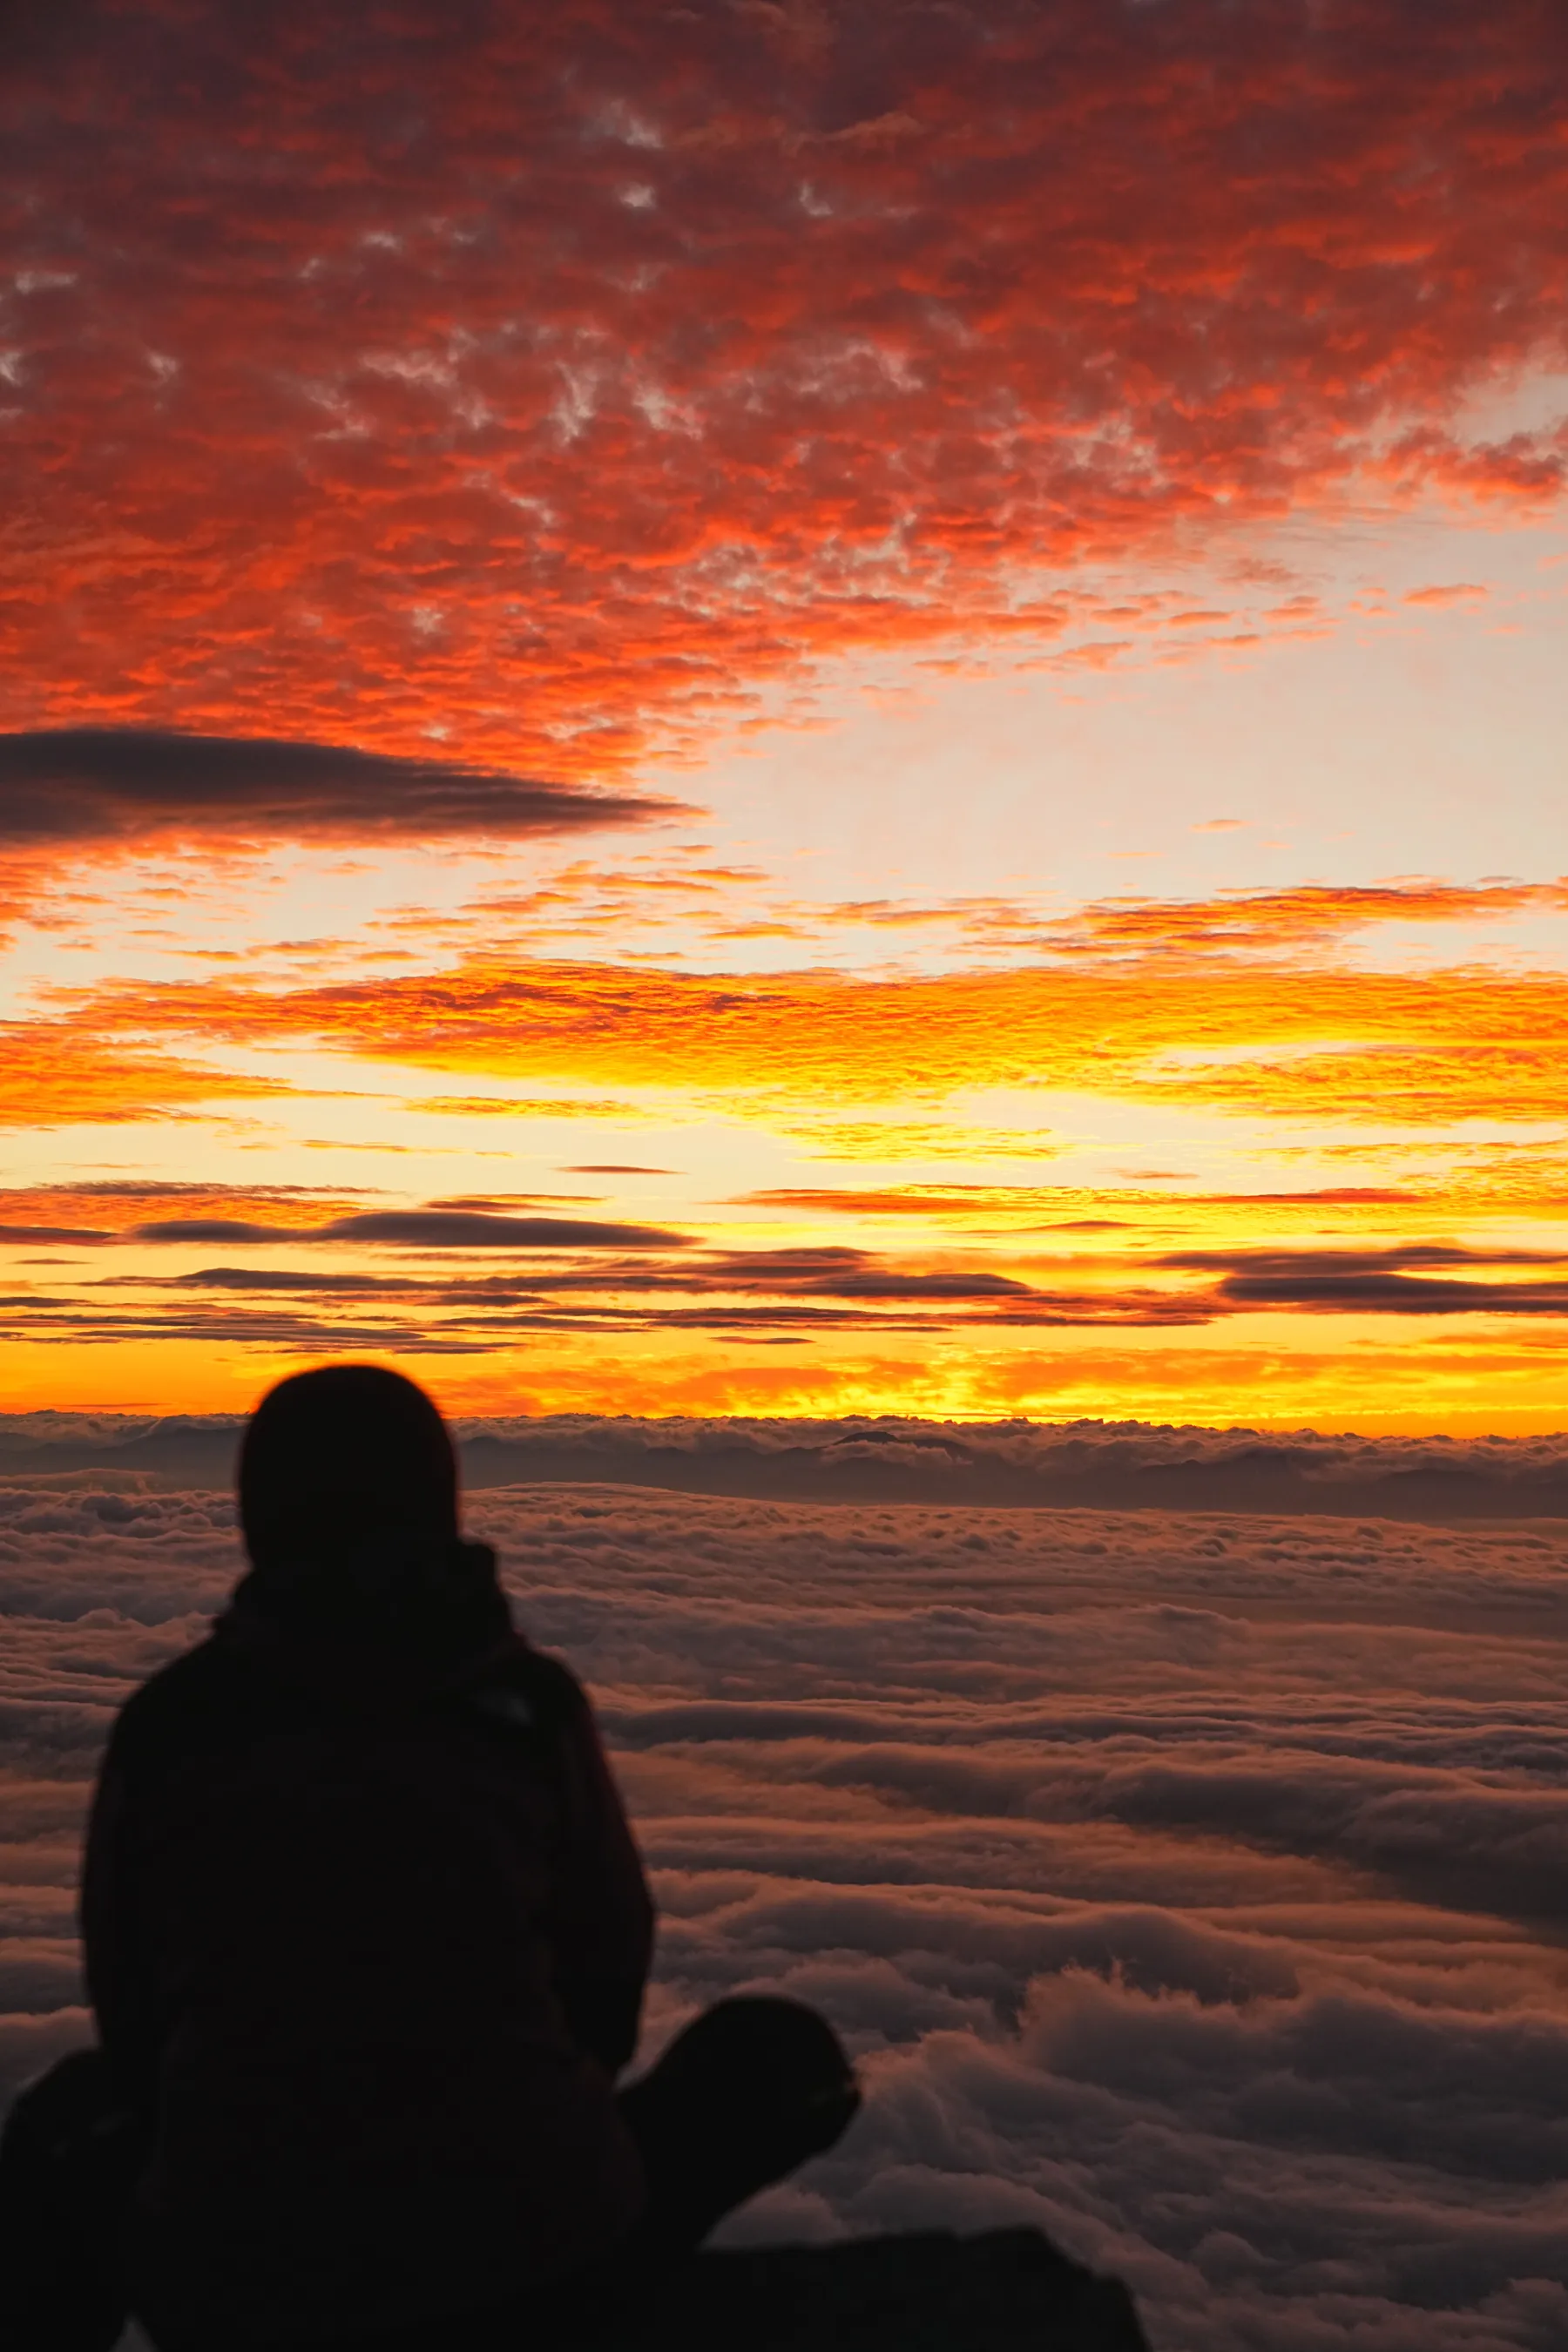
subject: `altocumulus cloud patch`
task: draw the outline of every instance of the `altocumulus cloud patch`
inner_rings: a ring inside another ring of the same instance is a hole
[[[1564,459],[1552,429],[1489,441],[1461,413],[1471,386],[1559,363],[1564,192],[1558,21],[1535,0],[1444,11],[1402,0],[1107,8],[1097,0],[892,9],[868,0],[631,10],[416,5],[376,17],[280,1],[171,16],[79,5],[15,44],[8,148],[39,200],[19,222],[7,330],[15,430],[48,509],[47,588],[16,604],[17,702],[58,673],[62,580],[85,675],[49,716],[192,715],[232,730],[288,708],[320,739],[352,719],[398,748],[459,712],[470,742],[595,775],[806,658],[973,636],[1051,644],[1068,624],[1061,575],[1075,557],[1139,559],[1180,524],[1248,522],[1379,482],[1528,503],[1559,492]],[[1143,616],[1098,598],[1081,614],[1123,647]],[[371,86],[418,93],[395,127],[366,98]],[[230,158],[262,146],[271,162],[237,194]]]
[[[1255,1515],[795,1504],[564,1486],[478,1492],[469,1519],[500,1545],[522,1622],[591,1678],[658,1885],[663,1922],[647,2047],[722,1991],[778,1986],[826,2005],[861,2055],[868,2108],[844,2147],[731,2225],[750,2239],[1029,2221],[1131,2280],[1163,2352],[1550,2352],[1568,2327],[1568,1969],[1559,1916],[1568,1839],[1568,1527],[1447,1528]],[[128,1685],[197,1636],[239,1564],[227,1498],[100,1469],[0,1482],[5,1831],[0,2058],[8,2085],[84,2032],[70,1912],[81,1807],[100,1741]]]

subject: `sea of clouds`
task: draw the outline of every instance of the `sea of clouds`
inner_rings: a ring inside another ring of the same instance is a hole
[[[526,1483],[616,1483],[681,1492],[798,1500],[1357,1514],[1399,1518],[1568,1517],[1568,1433],[1516,1438],[1429,1435],[1384,1437],[1079,1420],[1053,1425],[1016,1419],[986,1423],[886,1415],[832,1418],[670,1416],[658,1419],[572,1414],[475,1417],[456,1422],[468,1489]],[[147,1471],[166,1485],[231,1486],[243,1417],[232,1414],[142,1415],[39,1410],[0,1415],[0,1475],[93,1467]]]
[[[868,2104],[843,2147],[730,2224],[731,2241],[1027,2222],[1134,2286],[1157,2352],[1561,2352],[1568,2317],[1568,1521],[1431,1526],[1386,1518],[782,1501],[602,1485],[494,1486],[473,1494],[469,1525],[498,1544],[521,1622],[590,1681],[654,1877],[663,1920],[647,2046],[729,1990],[784,1989],[824,2008],[862,2059]],[[162,1488],[142,1472],[80,1468],[1,1480],[0,2097],[85,2033],[72,1918],[81,1811],[113,1707],[135,1681],[200,1636],[239,1566],[230,1504],[216,1488]]]

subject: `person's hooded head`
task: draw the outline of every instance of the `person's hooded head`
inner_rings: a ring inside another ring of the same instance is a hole
[[[387,1368],[353,1363],[314,1370],[287,1378],[267,1394],[245,1430],[238,1469],[239,1517],[253,1570],[239,1596],[246,1608],[296,1633],[376,1640],[443,1650],[460,1631],[478,1633],[477,1610],[492,1633],[501,1601],[489,1549],[459,1540],[458,1465],[453,1443],[437,1406],[415,1383]]]

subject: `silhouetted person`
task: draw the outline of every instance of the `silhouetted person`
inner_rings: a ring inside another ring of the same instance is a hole
[[[654,1920],[637,1852],[581,1686],[513,1630],[489,1549],[459,1538],[456,1461],[441,1416],[423,1392],[394,1372],[357,1365],[304,1373],[274,1389],[247,1426],[239,1467],[240,1516],[252,1566],[210,1637],[133,1695],[114,1727],[91,1815],[81,1905],[87,1974],[102,2053],[68,2061],[18,2104],[0,2165],[10,2224],[78,2282],[14,2352],[89,2352],[128,2298],[164,2352],[283,2352],[283,2347],[439,2347],[545,2342],[637,2293],[736,2203],[837,2139],[858,2103],[852,2074],[830,2028],[790,2001],[729,2000],[695,2022],[645,2080],[616,2095],[614,2078],[633,2053]]]

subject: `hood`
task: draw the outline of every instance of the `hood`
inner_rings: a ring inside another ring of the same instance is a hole
[[[382,1704],[435,1696],[485,1669],[517,1641],[490,1547],[465,1540],[392,1542],[384,1539],[299,1560],[271,1561],[243,1578],[215,1633],[284,1680],[353,1703]]]

